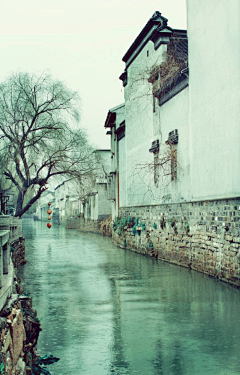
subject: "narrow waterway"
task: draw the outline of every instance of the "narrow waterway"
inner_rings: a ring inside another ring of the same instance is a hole
[[[82,233],[76,230],[67,230],[61,226],[54,226],[49,230],[44,223],[24,219],[23,229],[26,240],[26,250],[27,264],[21,267],[25,291],[31,293],[43,330],[40,335],[38,350],[41,355],[50,354],[60,357],[60,361],[48,367],[52,375],[121,375],[125,374],[156,375],[233,375],[240,374],[240,291],[228,285],[193,271],[157,261],[116,247],[112,244],[111,239],[92,234]]]

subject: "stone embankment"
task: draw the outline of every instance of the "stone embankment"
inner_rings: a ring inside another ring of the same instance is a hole
[[[103,235],[110,236],[112,235],[112,220],[111,215],[106,219],[102,219],[96,220],[86,219],[82,217],[67,217],[66,222],[66,228],[69,229],[78,229],[84,232],[90,232]]]
[[[114,243],[122,247],[172,263],[202,272],[236,286],[240,288],[240,198],[234,199],[222,200],[151,206],[132,207],[120,208],[120,218],[114,223],[113,238]]]
[[[36,311],[32,307],[32,301],[30,297],[24,295],[21,285],[21,281],[17,279],[15,272],[14,272],[19,265],[25,263],[25,243],[22,234],[22,221],[19,219],[1,215],[0,218],[0,278],[1,287],[0,292],[0,374],[11,375],[32,375],[32,364],[37,360],[36,347],[39,333],[41,329]]]

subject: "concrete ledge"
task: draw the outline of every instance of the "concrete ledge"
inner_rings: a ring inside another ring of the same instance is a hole
[[[11,259],[10,261],[8,270],[8,274],[4,274],[2,278],[3,278],[3,286],[0,290],[0,309],[1,311],[6,302],[8,297],[10,297],[11,294],[13,289],[14,271],[13,265]]]
[[[1,247],[5,245],[8,241],[9,239],[9,230],[0,230],[0,245]]]

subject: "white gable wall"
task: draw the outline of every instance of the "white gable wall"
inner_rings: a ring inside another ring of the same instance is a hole
[[[202,0],[187,0],[188,24],[190,84],[190,127],[191,181],[193,200],[234,197],[239,196],[240,187],[240,106],[240,0]]]
[[[151,70],[154,64],[160,64],[164,59],[164,53],[166,50],[166,45],[163,45],[155,51],[153,42],[149,41],[127,69],[127,84],[124,91],[125,99],[126,140],[126,200],[125,198],[126,205],[140,205],[150,199],[146,185],[142,183],[142,177],[136,173],[136,165],[144,163],[151,162],[153,156],[149,153],[149,149],[153,140],[153,109],[152,84],[148,82]]]
[[[160,107],[156,99],[156,111],[153,112],[152,84],[148,83],[148,79],[152,68],[155,64],[159,64],[164,60],[166,55],[167,45],[162,45],[155,52],[153,43],[149,41],[128,69],[128,82],[125,88],[126,126],[126,196],[125,201],[119,203],[121,207],[126,206],[163,203],[168,202],[180,202],[188,200],[190,196],[190,173],[188,115],[189,89],[186,88]],[[152,142],[159,139],[160,147],[160,153],[167,148],[165,142],[168,137],[168,133],[178,128],[179,138],[179,142],[176,146],[178,158],[178,176],[177,180],[169,183],[170,176],[162,181],[160,169],[160,178],[157,187],[154,183],[153,161],[154,157],[153,153],[148,152]],[[148,163],[152,164],[150,168],[145,165]],[[141,70],[143,72],[141,80]],[[142,170],[140,165],[143,165]]]

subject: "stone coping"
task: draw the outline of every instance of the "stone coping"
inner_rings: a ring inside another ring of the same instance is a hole
[[[1,247],[7,243],[9,238],[9,230],[0,230],[0,245]]]
[[[2,277],[2,282],[3,286],[4,287],[0,288],[0,309],[1,311],[6,302],[8,297],[10,297],[11,293],[12,293],[14,276],[14,268],[11,259],[8,268],[8,274],[4,274]]]

